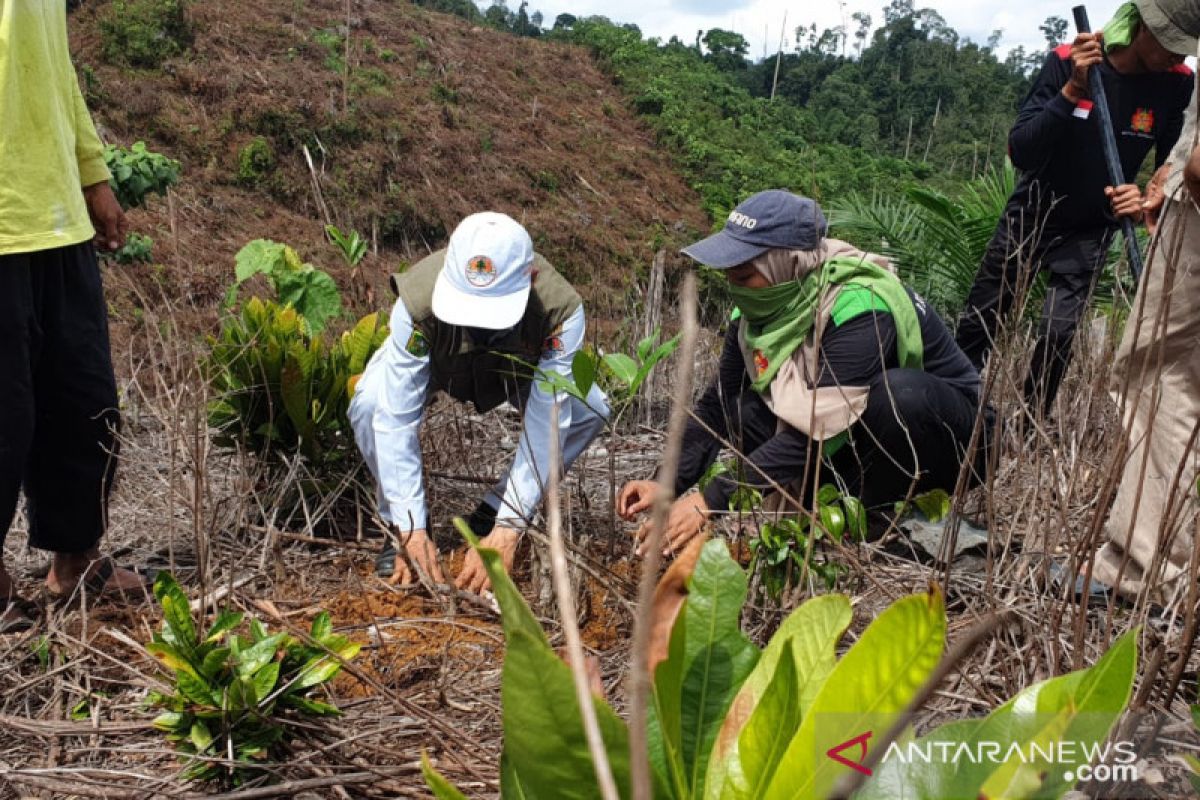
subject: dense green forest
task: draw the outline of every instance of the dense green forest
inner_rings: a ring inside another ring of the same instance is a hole
[[[543,16],[522,2],[515,12],[499,1],[482,11],[469,0],[415,0],[419,5],[453,13],[523,36],[548,36],[587,45],[629,93],[637,110],[652,123],[661,139],[679,158],[688,178],[703,195],[707,210],[718,219],[745,194],[769,186],[787,186],[827,202],[854,192],[896,194],[916,182],[948,190],[1003,165],[1008,127],[1042,55],[1015,48],[1002,60],[996,55],[1001,33],[997,31],[983,44],[964,39],[933,9],[915,7],[912,0],[891,0],[876,19],[863,11],[852,14],[853,27],[818,30],[815,25],[798,25],[791,38],[795,46],[756,61],[749,58],[749,42],[740,34],[718,28],[696,32],[695,41],[646,39],[637,27],[603,18],[561,14],[546,28]],[[1041,26],[1050,47],[1066,37],[1067,24],[1053,16]]]

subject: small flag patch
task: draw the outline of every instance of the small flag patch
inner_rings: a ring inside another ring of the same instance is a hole
[[[1094,105],[1092,101],[1088,100],[1080,100],[1077,104],[1073,112],[1074,117],[1082,119],[1088,119]]]

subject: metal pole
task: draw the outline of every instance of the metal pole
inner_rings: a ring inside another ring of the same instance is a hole
[[[1110,181],[1114,187],[1126,183],[1119,156],[1109,108],[1104,87],[1098,66],[1092,66],[1089,71],[1089,91],[1094,101],[1094,108],[1099,116],[1099,124],[1104,154]],[[1133,221],[1127,216],[1123,216],[1120,221],[1131,271],[1135,282],[1140,278],[1143,266]],[[1079,5],[1072,8],[1077,32],[1091,32],[1090,26],[1085,6]]]

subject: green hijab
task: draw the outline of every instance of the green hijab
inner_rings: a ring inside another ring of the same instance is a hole
[[[838,256],[830,258],[802,277],[763,288],[753,289],[731,285],[730,293],[744,319],[746,345],[766,362],[751,385],[759,394],[767,390],[783,362],[799,348],[814,328],[821,299],[831,285],[853,285],[868,289],[885,304],[892,315],[897,329],[897,353],[901,367],[923,369],[923,345],[919,321],[911,299],[898,278],[889,271],[866,259],[864,256]]]

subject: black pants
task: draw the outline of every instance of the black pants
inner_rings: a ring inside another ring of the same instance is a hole
[[[979,407],[978,401],[938,377],[919,370],[892,368],[871,386],[867,406],[861,418],[848,430],[849,440],[823,464],[819,484],[838,480],[849,493],[858,497],[869,507],[883,506],[905,498],[911,490],[916,495],[939,487],[951,493],[956,486]],[[749,390],[741,395],[731,427],[735,432],[735,443],[742,452],[751,453],[776,433],[778,421],[757,392]],[[980,482],[986,462],[986,446],[991,437],[990,417],[975,458],[969,486]]]
[[[1049,270],[1049,278],[1034,350],[1024,388],[1026,401],[1030,408],[1046,413],[1051,407],[1069,363],[1075,330],[1089,302],[1096,278],[1104,263],[1112,233],[1107,227],[1092,228],[1055,235],[1027,230],[1014,217],[1004,217],[988,245],[957,327],[956,342],[975,366],[981,370],[993,345],[1000,322],[1012,309],[1019,291],[1031,284],[1030,270]]]
[[[30,546],[56,552],[79,553],[97,544],[106,527],[107,502],[115,471],[119,418],[117,392],[110,354],[107,315],[100,274],[92,244],[88,243],[31,253],[0,256],[0,371],[6,384],[0,395],[0,545],[11,524],[23,488],[29,516]]]

